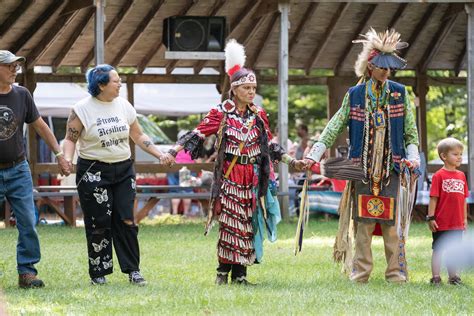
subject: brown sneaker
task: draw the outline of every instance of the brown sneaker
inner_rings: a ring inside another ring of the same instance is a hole
[[[448,284],[453,285],[463,285],[461,278],[458,276],[453,276],[455,277],[450,277],[448,280]]]
[[[430,284],[434,286],[440,286],[442,283],[441,277],[440,276],[436,276],[430,279]]]
[[[22,288],[40,288],[45,286],[44,282],[35,275],[36,274],[31,273],[27,273],[25,274],[20,274],[19,277],[19,287]]]

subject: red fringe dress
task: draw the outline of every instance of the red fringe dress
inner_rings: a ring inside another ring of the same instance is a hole
[[[231,163],[231,157],[223,160],[220,194],[216,202],[215,210],[219,223],[219,237],[217,249],[219,263],[249,265],[254,264],[256,259],[253,241],[254,234],[252,224],[252,216],[257,205],[257,190],[259,182],[259,164],[235,164],[228,177],[224,177]],[[197,134],[202,139],[212,134],[218,133],[222,120],[226,117],[224,130],[226,142],[224,150],[226,157],[239,156],[245,156],[249,159],[259,159],[261,152],[260,139],[263,133],[267,133],[268,139],[272,139],[268,126],[267,116],[263,109],[255,107],[257,114],[248,109],[244,115],[240,115],[235,107],[231,107],[227,102],[211,110],[192,133]],[[265,131],[262,131],[256,123],[257,115],[262,119]],[[241,151],[239,146],[242,141],[246,142]],[[224,112],[228,112],[225,117]]]

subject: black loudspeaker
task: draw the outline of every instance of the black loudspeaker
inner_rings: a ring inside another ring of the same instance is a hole
[[[224,50],[226,34],[226,21],[225,17],[182,16],[174,16],[165,19],[163,27],[163,42],[169,51],[208,51],[219,52]]]

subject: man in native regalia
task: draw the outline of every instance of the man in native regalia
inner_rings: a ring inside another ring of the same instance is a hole
[[[217,246],[218,264],[216,281],[218,285],[227,284],[229,272],[233,283],[251,285],[247,280],[247,266],[261,262],[263,252],[262,247],[265,231],[270,241],[276,240],[276,225],[280,220],[280,211],[276,194],[276,187],[272,161],[282,161],[302,169],[305,164],[302,160],[297,161],[286,154],[278,144],[270,142],[272,138],[266,111],[253,103],[256,92],[257,82],[255,73],[243,67],[245,62],[245,48],[234,40],[230,40],[225,47],[225,67],[230,79],[229,98],[211,110],[196,128],[179,139],[176,146],[166,155],[162,162],[169,164],[173,163],[178,151],[185,149],[195,160],[201,151],[206,136],[217,134],[216,149],[218,153],[215,165],[209,213],[206,234],[211,227],[213,220],[217,219],[219,223],[219,237]]]
[[[404,243],[397,231],[397,214],[406,203],[398,203],[400,163],[406,161],[412,167],[419,166],[418,137],[414,115],[414,110],[405,86],[388,79],[393,70],[406,68],[406,61],[397,55],[397,50],[409,46],[400,40],[400,34],[391,29],[379,34],[372,27],[361,39],[352,42],[363,44],[363,49],[359,56],[355,65],[355,72],[361,79],[357,85],[349,89],[345,96],[341,107],[328,124],[306,158],[307,166],[320,161],[328,147],[333,145],[338,135],[347,127],[349,134],[349,159],[363,170],[365,180],[349,181],[341,201],[340,210],[349,209],[353,214],[355,237],[355,251],[350,272],[350,279],[359,282],[367,282],[373,267],[371,244],[374,231],[379,233],[383,236],[387,266],[385,273],[386,280],[390,282],[405,282],[407,278]],[[339,228],[347,233],[350,219]],[[345,249],[349,254],[352,249]]]

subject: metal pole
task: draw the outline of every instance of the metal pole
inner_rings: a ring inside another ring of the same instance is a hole
[[[104,34],[105,12],[105,4],[106,0],[95,0],[96,11],[95,20],[95,49],[94,47],[96,65],[104,63]]]
[[[467,35],[466,39],[467,43],[467,80],[468,102],[468,183],[471,190],[474,183],[474,135],[473,137],[474,129],[474,4],[466,4],[465,7],[468,19],[467,24]]]
[[[288,19],[289,9],[289,1],[280,0],[278,6],[280,14],[280,38],[279,49],[278,78],[279,95],[278,96],[279,109],[278,114],[278,129],[280,145],[287,151],[288,127],[288,79],[289,57],[289,46],[288,35],[289,23]],[[279,192],[281,193],[288,192],[288,165],[281,163],[279,165]],[[285,219],[289,218],[289,195],[282,195],[280,200],[281,204],[282,217]]]

